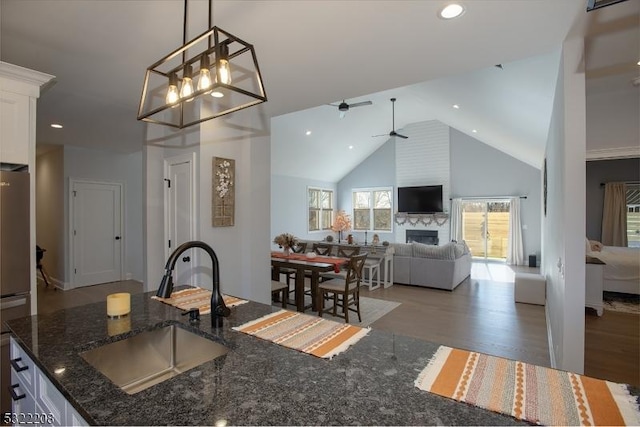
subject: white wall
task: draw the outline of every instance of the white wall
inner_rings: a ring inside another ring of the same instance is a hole
[[[521,199],[521,218],[524,255],[524,263],[528,264],[528,255],[536,255],[540,257],[541,245],[540,241],[541,233],[541,171],[536,168],[490,146],[481,142],[470,136],[451,128],[450,132],[451,136],[450,146],[451,150],[451,197],[486,197],[495,196],[500,197],[526,195],[527,199]]]
[[[449,127],[441,122],[433,120],[408,125],[399,132],[410,138],[396,141],[396,183],[397,187],[425,185],[443,185],[443,205],[445,212],[449,211],[448,201],[450,196],[450,142]],[[434,222],[426,226],[421,224],[414,226],[409,225],[408,222],[402,225],[395,224],[395,242],[405,242],[406,230],[437,230],[440,244],[444,244],[450,241],[450,221],[448,220],[442,225],[438,225]],[[394,201],[397,207],[397,190]]]
[[[42,263],[51,279],[57,286],[64,287],[65,255],[65,246],[64,231],[65,227],[64,206],[64,154],[63,147],[61,146],[39,155],[36,159],[36,244],[42,248],[46,249]]]
[[[194,153],[199,154],[199,130],[197,126],[183,132],[177,132],[167,127],[158,125],[146,125],[146,142],[143,149],[143,210],[145,221],[143,231],[144,244],[143,249],[143,280],[145,292],[157,289],[164,273],[164,269],[168,256],[168,244],[165,234],[165,218],[164,203],[166,182],[164,180],[164,159],[183,154]],[[197,252],[194,256],[194,264],[198,264],[201,254]],[[196,227],[196,239],[200,238],[198,233],[199,227]],[[199,179],[195,186],[199,189]],[[195,164],[196,169],[199,170],[199,165]],[[197,206],[200,200],[195,200]]]
[[[585,251],[584,247],[585,221],[585,158],[586,136],[585,83],[583,57],[583,39],[571,39],[564,43],[554,102],[553,112],[546,149],[547,169],[547,213],[542,222],[542,245],[543,249],[542,272],[547,280],[547,298],[546,311],[552,361],[553,367],[582,374],[584,366]]]
[[[142,224],[144,207],[142,194],[143,170],[142,153],[125,154],[87,149],[70,146],[64,146],[64,197],[65,218],[69,218],[68,200],[69,192],[69,179],[88,180],[122,183],[124,190],[124,231],[123,238],[125,245],[125,253],[124,270],[126,277],[136,280],[143,280],[143,228]],[[66,219],[64,232],[65,240],[65,253],[69,254],[68,221]],[[65,266],[65,281],[69,283],[71,278],[67,262]]]
[[[200,210],[201,215],[200,230],[202,240],[212,246],[216,252],[220,263],[220,281],[223,292],[233,295],[269,304],[271,295],[270,286],[270,260],[269,255],[270,243],[270,139],[267,128],[255,134],[243,135],[232,129],[222,129],[223,123],[214,120],[201,124],[200,163],[201,167]],[[235,159],[236,165],[235,200],[235,225],[231,227],[213,227],[211,215],[212,189],[212,157],[221,157]],[[255,110],[248,109],[234,115],[234,123],[255,129],[260,123]]]
[[[334,190],[334,211],[345,208],[338,204],[338,196],[336,183],[332,183],[278,175],[271,175],[271,232],[270,241],[272,242],[274,237],[282,233],[289,232],[301,239],[316,240],[323,240],[328,234],[337,238],[336,233],[323,231],[313,232],[308,232],[308,214],[307,207],[308,197],[307,190],[309,186],[313,187]],[[274,250],[278,245],[272,244]]]
[[[163,162],[165,158],[195,151],[198,155],[198,216],[197,239],[209,244],[215,252],[219,261],[221,292],[265,303],[270,303],[270,264],[268,252],[270,245],[270,144],[268,120],[264,118],[261,107],[255,107],[226,116],[225,120],[211,120],[177,133],[165,127],[149,125],[147,129],[147,142],[145,146],[145,198],[146,202],[145,251],[145,290],[156,290],[164,271],[166,259],[164,252],[164,201]],[[213,227],[211,221],[212,179],[212,157],[230,158],[236,160],[236,179],[235,186],[236,206],[235,225],[231,227]],[[197,251],[198,260],[193,272],[196,285],[210,289],[213,279],[210,261],[203,251]]]

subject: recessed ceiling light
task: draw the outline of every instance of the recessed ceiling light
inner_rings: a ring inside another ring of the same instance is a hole
[[[637,64],[638,65],[640,66],[640,61],[638,61]]]
[[[454,109],[458,109],[461,107],[457,104],[453,104],[452,108],[453,107]]]
[[[460,16],[465,13],[465,9],[462,5],[455,3],[451,3],[441,9],[438,15],[440,17],[443,19],[451,19],[456,18]]]
[[[308,136],[309,134],[310,136],[312,132],[309,130],[308,130],[304,133]]]
[[[352,146],[351,144],[348,148],[351,150],[354,148],[353,144]]]
[[[53,128],[59,129],[63,128],[63,125],[55,123],[51,124],[50,126]]]
[[[477,131],[478,130],[474,129],[473,128],[472,133],[477,133]]]

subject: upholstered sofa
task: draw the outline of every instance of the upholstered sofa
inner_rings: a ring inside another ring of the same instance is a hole
[[[453,290],[471,274],[471,254],[465,242],[459,243],[451,242],[441,246],[427,245],[414,242],[405,244],[401,243],[393,243],[395,250],[393,263],[394,283],[414,285],[449,290]]]

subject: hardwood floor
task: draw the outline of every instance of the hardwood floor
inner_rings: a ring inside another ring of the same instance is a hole
[[[605,310],[602,316],[598,317],[593,310],[587,308],[585,318],[585,374],[593,377],[640,386],[640,315]]]
[[[128,292],[134,294],[143,292],[143,284],[140,282],[130,280],[83,287],[65,291],[59,290],[55,290],[51,287],[46,288],[39,281],[38,286],[38,314],[48,314],[58,310],[102,301],[106,301],[107,295],[119,292]]]
[[[514,268],[502,264],[473,262],[471,277],[467,279],[452,292],[397,284],[389,288],[370,291],[363,287],[360,292],[362,296],[401,302],[400,306],[373,323],[373,328],[459,348],[476,351],[544,366],[550,366],[544,305],[514,304]],[[588,309],[585,313],[585,375],[636,385],[640,385],[640,315],[608,311],[600,318]],[[142,283],[133,281],[123,281],[63,291],[38,286],[38,308],[41,315],[61,309],[105,300],[108,294],[116,292],[143,293]],[[518,267],[517,271],[533,271],[526,267]]]
[[[387,299],[403,303],[402,305],[372,324],[373,328],[399,333],[453,347],[476,351],[544,366],[550,366],[544,306],[514,303],[513,270],[503,264],[473,263],[472,275],[456,288],[454,292],[413,286],[395,285],[389,288],[372,291],[361,291],[362,296]]]

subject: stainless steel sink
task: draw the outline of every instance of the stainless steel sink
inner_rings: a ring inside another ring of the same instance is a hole
[[[144,332],[122,340],[80,353],[80,356],[128,394],[133,394],[173,377],[183,372],[224,355],[229,351],[227,347],[174,325],[170,325],[158,329]]]

